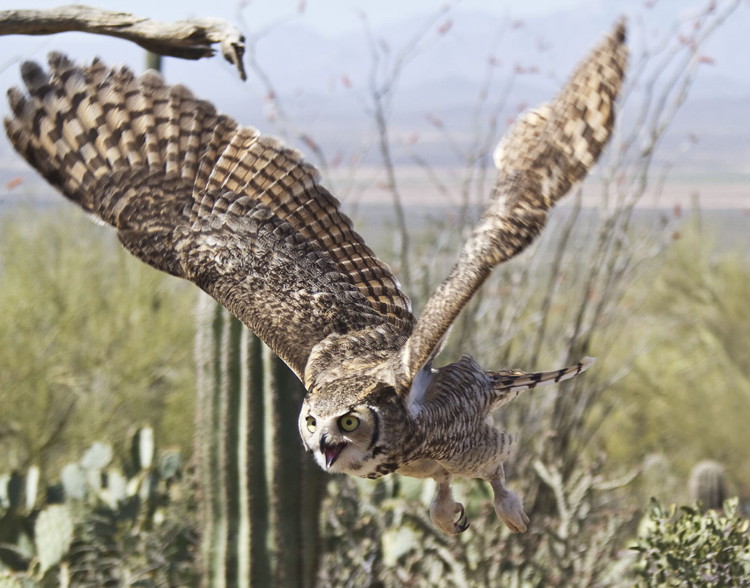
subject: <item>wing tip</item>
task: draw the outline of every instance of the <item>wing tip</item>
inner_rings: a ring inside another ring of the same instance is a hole
[[[625,44],[627,41],[627,37],[628,21],[627,16],[623,14],[616,20],[615,25],[612,32],[610,36],[616,43],[621,44]]]

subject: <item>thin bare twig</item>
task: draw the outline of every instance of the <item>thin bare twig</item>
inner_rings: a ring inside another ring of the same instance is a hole
[[[386,174],[386,184],[392,197],[396,222],[400,239],[400,278],[408,290],[412,283],[409,256],[410,246],[408,229],[402,196],[400,191],[391,150],[391,140],[389,134],[388,116],[391,98],[407,63],[417,55],[423,45],[423,41],[438,20],[448,12],[449,7],[443,7],[431,17],[426,20],[422,28],[405,43],[401,49],[391,58],[390,49],[383,39],[376,38],[363,13],[363,23],[372,58],[372,63],[369,79],[369,89],[372,102],[372,114],[377,132],[379,150]]]

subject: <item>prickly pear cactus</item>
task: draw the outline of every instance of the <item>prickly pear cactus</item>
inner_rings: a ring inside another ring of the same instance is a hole
[[[130,444],[136,451],[132,459],[120,464],[111,446],[105,443],[94,443],[84,453],[79,461],[65,465],[60,472],[60,481],[40,491],[40,471],[36,468],[0,476],[0,588],[23,586],[82,586],[129,585],[124,579],[138,576],[142,585],[195,585],[198,581],[194,562],[195,523],[191,515],[195,509],[190,492],[181,491],[175,483],[180,480],[182,465],[179,453],[173,451],[157,452],[152,428],[143,426],[132,439]],[[46,496],[50,503],[39,505],[39,498]]]
[[[43,574],[48,570],[59,563],[69,549],[73,541],[74,531],[74,521],[68,505],[51,505],[40,511],[34,526],[34,540],[41,573]]]
[[[24,574],[4,575],[0,571],[0,588],[37,588],[39,584],[30,577]]]
[[[87,487],[86,472],[79,462],[66,464],[61,471],[61,480],[65,497],[77,500],[82,500],[86,497]]]
[[[136,433],[133,438],[132,448],[131,453],[133,461],[137,469],[142,470],[147,470],[152,467],[155,454],[155,444],[154,429],[151,427],[141,427]]]
[[[105,468],[111,461],[113,457],[113,450],[111,446],[107,444],[99,442],[95,442],[84,454],[80,461],[81,466],[87,470],[100,470]]]

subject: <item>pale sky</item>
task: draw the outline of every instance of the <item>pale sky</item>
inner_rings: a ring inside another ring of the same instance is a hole
[[[274,45],[268,36],[252,48],[266,69],[271,62],[289,67],[275,69],[277,89],[290,93],[292,102],[297,86],[308,91],[297,101],[301,103],[315,93],[332,96],[332,87],[341,88],[339,81],[343,73],[352,78],[366,74],[355,69],[359,63],[367,63],[367,44],[363,41],[361,13],[364,12],[373,27],[383,33],[388,24],[400,22],[400,27],[392,27],[395,35],[413,25],[403,23],[413,17],[425,20],[446,4],[454,8],[455,21],[475,23],[470,19],[457,17],[480,13],[483,17],[496,15],[498,23],[572,11],[576,18],[545,19],[540,29],[531,24],[526,39],[533,43],[535,37],[547,41],[555,49],[542,55],[540,47],[531,46],[531,54],[547,61],[541,62],[541,75],[527,78],[529,84],[542,84],[546,96],[555,91],[564,75],[620,14],[627,14],[633,26],[632,44],[659,25],[666,31],[679,15],[705,7],[710,0],[182,0],[180,2],[149,0],[91,0],[90,4],[107,10],[126,11],[147,18],[168,21],[180,18],[219,17],[235,23],[251,38],[269,28],[277,32],[287,30],[285,46]],[[83,63],[98,55],[107,63],[125,63],[137,71],[143,68],[143,50],[131,43],[106,37],[69,32],[61,35],[31,37],[18,35],[0,36],[0,92],[20,82],[18,64],[28,58],[43,62],[48,51],[65,51],[73,59]],[[253,76],[244,84],[239,81],[235,70],[220,58],[190,62],[176,59],[166,60],[164,72],[170,83],[184,82],[200,96],[212,100],[220,110],[238,116],[243,124],[262,125],[257,111],[262,107],[267,89]],[[740,8],[704,48],[711,65],[702,66],[701,78],[711,82],[701,86],[697,83],[690,99],[720,92],[736,99],[750,92],[750,79],[743,72],[750,71],[750,0],[741,0]],[[409,70],[408,81],[424,83],[429,75],[444,84],[440,90],[429,90],[424,99],[425,108],[436,108],[431,92],[443,93],[452,76],[464,76],[468,69],[468,64],[485,63],[487,52],[484,43],[476,55],[462,55],[477,37],[474,27],[457,34],[457,23],[447,40],[452,43],[449,53],[424,52]],[[14,8],[48,8],[86,0],[0,0],[0,11]],[[506,43],[496,54],[507,65],[524,59],[523,50],[530,51],[520,40],[508,34]],[[299,117],[306,125],[315,125],[317,112],[312,107],[299,106]],[[735,129],[748,129],[748,110],[738,112]],[[646,5],[655,5],[655,10],[650,10],[648,26],[636,27]],[[342,90],[335,100],[356,100],[356,94]],[[346,41],[345,43],[325,43],[328,39],[316,39],[315,34]],[[0,119],[8,109],[5,100],[0,100]],[[355,61],[357,52],[364,53],[364,61]],[[564,56],[568,62],[549,65]],[[288,39],[299,39],[291,48]],[[572,25],[597,23],[589,27]],[[330,46],[340,52],[326,52]]]
[[[111,10],[118,10],[163,20],[170,20],[190,17],[211,16],[234,19],[240,10],[247,23],[261,27],[271,23],[284,16],[293,15],[303,9],[305,25],[323,34],[338,34],[360,28],[357,11],[365,11],[376,26],[407,16],[429,13],[446,4],[454,5],[464,10],[480,10],[499,14],[523,17],[548,13],[586,4],[593,6],[600,4],[601,0],[488,0],[452,0],[445,2],[437,0],[216,0],[209,2],[202,0],[182,0],[178,2],[146,0],[96,0],[80,3]],[[65,0],[1,0],[0,5],[1,10],[19,8],[50,8],[66,4]],[[635,4],[640,0],[617,0],[618,4]]]
[[[246,18],[253,18],[257,24],[265,24],[271,22],[281,14],[294,14],[303,5],[305,24],[324,34],[333,34],[361,29],[358,12],[365,11],[372,22],[377,26],[409,16],[429,14],[444,5],[452,5],[467,11],[478,10],[504,15],[509,14],[516,17],[523,17],[548,13],[585,4],[596,5],[599,0],[496,0],[457,0],[450,2],[442,2],[436,0],[288,0],[246,0],[244,12]]]
[[[0,0],[0,10],[21,9],[48,9],[67,4],[81,3],[108,10],[128,12],[139,16],[166,21],[188,18],[213,17],[222,18],[238,25],[246,35],[254,34],[282,21],[287,24],[298,24],[319,34],[330,36],[337,36],[362,31],[361,12],[365,11],[371,24],[376,27],[409,17],[434,14],[443,6],[451,6],[462,11],[479,11],[497,14],[499,18],[510,16],[520,18],[584,6],[590,11],[608,0],[477,0],[329,0],[193,0],[168,1],[146,0]],[[16,35],[0,36],[0,74],[23,59],[43,57],[50,50],[64,50],[72,57],[80,59],[92,57],[80,45],[90,46],[89,51],[110,61],[117,60],[133,65],[131,56],[137,54],[136,47],[101,36],[68,33],[64,35],[33,37]],[[643,0],[614,0],[621,6],[639,4]],[[111,47],[116,53],[122,50],[122,55],[112,55]]]
[[[0,10],[19,8],[47,9],[69,3],[82,3],[110,10],[126,11],[136,15],[165,21],[199,17],[219,17],[237,24],[249,36],[280,22],[301,26],[316,33],[332,37],[362,32],[361,12],[366,13],[369,21],[375,28],[412,17],[424,17],[434,14],[443,6],[450,6],[459,12],[478,12],[497,15],[499,21],[504,18],[522,19],[573,10],[592,17],[605,13],[614,18],[620,14],[638,14],[647,5],[655,5],[663,13],[678,14],[707,4],[709,0],[212,0],[183,0],[177,1],[137,0],[0,0]],[[91,52],[111,61],[120,59],[127,63],[136,50],[119,41],[112,43],[103,37],[68,34],[49,37],[29,37],[12,35],[0,38],[0,73],[21,59],[42,57],[51,49],[67,51],[74,58],[90,57]],[[737,26],[750,27],[750,0],[738,11]],[[576,31],[559,30],[560,39],[570,38]],[[86,44],[88,53],[77,54],[76,45]],[[594,39],[586,39],[583,46],[588,46]],[[109,48],[115,47],[113,56]]]

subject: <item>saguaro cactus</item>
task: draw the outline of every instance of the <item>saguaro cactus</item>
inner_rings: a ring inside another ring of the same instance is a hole
[[[296,427],[297,414],[304,390],[294,374],[237,320],[207,297],[202,297],[198,306],[196,356],[198,372],[197,443],[198,474],[203,514],[202,551],[204,583],[215,587],[283,585],[288,586],[312,586],[316,575],[319,507],[325,484],[323,475],[304,453]]]
[[[691,499],[695,502],[700,502],[703,508],[707,510],[710,509],[719,510],[723,508],[724,501],[728,498],[726,482],[726,476],[724,468],[720,463],[712,460],[705,460],[696,464],[691,471],[689,486],[691,495]]]

